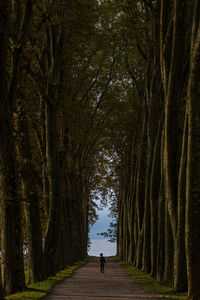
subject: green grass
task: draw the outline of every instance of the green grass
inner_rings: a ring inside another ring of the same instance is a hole
[[[49,277],[47,280],[30,285],[29,284],[27,288],[24,292],[20,292],[6,297],[6,300],[34,300],[43,298],[53,287],[54,285],[71,276],[73,272],[73,271],[82,266],[92,258],[88,257],[70,266],[56,274],[57,275],[53,277]]]
[[[143,272],[135,267],[125,262],[120,260],[119,257],[114,257],[115,261],[124,267],[129,274],[141,284],[142,288],[146,291],[154,294],[158,298],[164,299],[183,300],[187,299],[186,295],[180,294],[173,294],[173,289],[169,287],[160,284],[160,282],[156,280],[151,276],[147,273]]]

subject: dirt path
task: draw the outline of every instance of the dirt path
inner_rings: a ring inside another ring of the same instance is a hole
[[[87,263],[86,265],[76,270],[72,276],[56,286],[49,295],[44,298],[46,300],[60,300],[64,299],[83,300],[108,300],[121,299],[119,300],[128,299],[138,299],[142,300],[153,299],[157,299],[150,294],[142,290],[137,282],[129,276],[129,274],[118,264],[111,259],[107,258],[107,262],[105,266],[105,274],[100,273],[98,262],[98,258],[95,258]]]

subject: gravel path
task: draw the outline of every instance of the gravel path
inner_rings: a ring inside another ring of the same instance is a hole
[[[121,300],[130,299],[134,300],[135,299],[145,300],[152,299],[158,299],[151,294],[146,292],[141,289],[139,284],[118,264],[109,258],[106,259],[107,262],[105,266],[105,273],[100,273],[99,267],[98,258],[95,258],[82,267],[76,270],[72,276],[57,285],[52,289],[51,293],[44,298],[46,300],[60,300],[64,299],[83,300],[112,300],[117,299]]]

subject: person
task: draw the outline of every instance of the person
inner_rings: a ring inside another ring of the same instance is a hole
[[[105,257],[104,259],[103,253],[100,253],[100,269],[101,273],[104,273],[104,265],[106,262]]]

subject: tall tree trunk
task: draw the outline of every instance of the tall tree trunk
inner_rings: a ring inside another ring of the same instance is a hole
[[[142,269],[147,272],[150,272],[151,268],[151,231],[150,226],[151,222],[150,205],[150,198],[149,194],[150,190],[150,179],[152,164],[152,141],[150,141],[151,136],[150,131],[151,131],[150,126],[150,120],[148,117],[147,126],[147,141],[148,139],[147,148],[147,161],[146,165],[145,184],[145,198],[144,209],[143,228],[143,232],[144,240],[143,244],[142,263]]]
[[[18,177],[16,163],[16,158],[15,139],[13,135],[13,107],[14,105],[12,95],[9,96],[8,70],[7,69],[9,50],[9,25],[10,15],[8,15],[9,9],[9,1],[1,1],[0,6],[0,83],[0,157],[0,196],[2,203],[1,214],[2,230],[1,244],[2,256],[2,282],[5,293],[8,295],[17,291],[25,289],[25,284],[23,256],[21,221],[21,203],[19,187],[17,179]]]
[[[128,215],[128,222],[129,238],[130,236],[129,241],[128,256],[127,260],[131,265],[133,262],[133,248],[134,250],[133,241],[134,243],[133,234],[133,229],[134,223],[133,219],[134,209],[134,205],[135,187],[135,176],[136,170],[135,172],[136,167],[134,167],[134,135],[132,134],[131,140],[130,159],[130,170],[131,174],[130,177],[130,187],[128,203],[129,208]]]
[[[40,117],[42,121],[42,148],[42,155],[43,159],[42,164],[42,191],[44,204],[45,210],[46,224],[48,224],[49,212],[49,205],[50,207],[49,198],[49,184],[47,171],[47,167],[46,148],[46,130],[45,111],[45,104],[43,99],[41,95],[40,96]]]
[[[161,160],[160,162],[161,154],[161,143],[162,139],[163,123],[164,117],[163,119],[163,115],[161,112],[161,118],[157,131],[153,153],[153,158],[151,175],[150,184],[150,198],[151,220],[151,275],[155,277],[156,275],[156,269],[158,241],[158,222],[159,214],[158,210],[159,204],[159,197],[161,197],[160,200],[161,201],[160,206],[160,210],[162,206],[162,197],[160,193],[161,182],[160,181],[162,180],[161,175]]]
[[[199,69],[200,61],[200,21],[199,17],[200,13],[200,1],[196,0],[194,8],[193,27],[190,60],[190,71],[188,89],[188,149],[187,156],[186,205],[186,253],[187,263],[188,285],[188,296],[191,296],[193,300],[196,300],[200,299],[200,287],[199,283],[200,265],[200,212],[200,159],[199,155],[200,151],[200,108],[199,104],[200,94],[200,73]]]
[[[73,263],[72,256],[72,252],[70,248],[71,243],[70,230],[70,218],[69,191],[71,188],[69,177],[69,172],[68,159],[69,147],[68,134],[66,130],[65,131],[65,135],[63,141],[62,150],[60,154],[60,168],[61,186],[62,208],[62,214],[61,218],[62,230],[61,234],[62,236],[61,241],[62,239],[62,250],[64,254],[63,261],[63,266],[65,267],[68,265]]]
[[[164,150],[165,190],[165,197],[167,202],[173,237],[174,245],[174,260],[178,260],[177,241],[178,219],[178,188],[180,164],[181,145],[182,141],[179,132],[179,121],[180,117],[179,110],[179,106],[183,103],[182,96],[182,92],[185,86],[185,76],[184,71],[186,50],[185,43],[186,30],[184,21],[186,14],[186,2],[179,0],[174,0],[170,18],[167,19],[164,5],[164,1],[162,1],[161,10],[161,17],[163,17],[161,21],[161,71],[163,80],[163,84],[165,92],[165,146]],[[170,43],[170,35],[172,38],[172,45],[171,50],[169,47]],[[163,29],[166,25],[167,29],[163,36]]]
[[[123,259],[123,227],[123,195],[123,185],[121,181],[120,188],[120,189],[118,197],[118,239],[117,252],[121,259]]]
[[[142,266],[142,258],[144,238],[144,230],[145,206],[145,189],[146,177],[145,175],[147,154],[146,147],[147,143],[146,138],[147,140],[146,128],[147,124],[146,119],[146,113],[144,108],[143,108],[140,122],[142,122],[142,126],[141,137],[134,141],[138,146],[139,147],[136,158],[137,160],[136,186],[135,203],[135,220],[134,224],[135,228],[135,233],[137,232],[136,240],[135,242],[136,252],[135,263],[137,267],[141,268]],[[138,127],[137,130],[137,137],[139,137],[139,133],[140,127]]]
[[[24,264],[23,259],[23,244],[21,222],[21,200],[19,186],[19,182],[17,181],[16,164],[16,155],[14,138],[11,131],[10,125],[13,122],[9,119],[5,120],[5,116],[1,115],[0,128],[1,133],[0,140],[0,186],[1,184],[0,196],[2,200],[2,214],[1,218],[2,222],[2,239],[1,243],[2,251],[2,279],[4,290],[7,295],[11,294],[19,290],[23,290],[25,287]],[[4,113],[2,109],[0,113]]]
[[[26,228],[28,243],[28,252],[29,274],[29,284],[39,281],[42,281],[45,277],[44,262],[42,241],[42,237],[40,217],[39,202],[37,190],[37,184],[38,178],[34,166],[33,167],[31,148],[29,139],[29,129],[28,122],[25,115],[23,110],[19,117],[19,131],[21,135],[18,148],[19,148],[19,153],[21,157],[21,170],[22,184],[24,203],[24,208],[26,223]]]
[[[134,225],[136,221],[136,205],[135,201],[136,193],[136,185],[137,171],[138,167],[137,167],[137,163],[133,162],[136,164],[136,166],[132,166],[133,168],[134,175],[133,176],[132,183],[133,185],[130,198],[130,202],[129,219],[129,231],[130,241],[128,258],[128,262],[131,264],[133,264],[135,260],[136,250],[134,238]],[[134,156],[131,158],[134,159]],[[134,145],[133,146],[134,148]]]
[[[174,247],[172,230],[169,215],[167,202],[165,200],[165,231],[164,229],[165,235],[165,252],[164,261],[165,263],[164,268],[163,283],[168,286],[173,286],[173,270],[174,272],[173,266],[172,259],[174,255]]]
[[[175,241],[174,268],[174,287],[175,291],[187,291],[187,276],[186,265],[185,242],[185,204],[186,198],[185,200],[186,186],[186,166],[187,150],[188,128],[188,118],[187,109],[186,109],[184,126],[183,135],[182,150],[181,157],[179,174],[178,191],[178,216],[177,233],[177,237]]]
[[[0,273],[0,299],[3,300],[4,300],[4,293],[2,285],[1,275],[1,271]]]
[[[159,191],[158,212],[158,230],[157,253],[156,274],[156,279],[158,279],[161,283],[163,280],[163,278],[165,266],[165,199],[164,184],[164,180],[163,159],[164,139],[164,131],[162,130],[161,144],[160,155],[161,168],[160,173],[160,186]]]
[[[47,167],[47,171],[49,183],[49,193],[50,203],[48,224],[45,239],[44,250],[46,269],[47,276],[51,276],[55,274],[59,269],[59,262],[61,258],[59,257],[61,237],[60,230],[61,197],[60,192],[60,180],[59,167],[57,143],[56,114],[53,103],[45,103],[46,136],[46,147]]]
[[[167,86],[165,92],[166,97],[165,116],[165,146],[164,153],[165,184],[166,198],[168,205],[170,219],[172,226],[172,230],[174,242],[176,238],[177,222],[177,206],[178,182],[179,160],[179,146],[177,147],[178,126],[177,122],[178,118],[178,106],[180,102],[180,98],[182,89],[182,67],[184,63],[184,42],[185,30],[184,25],[185,6],[184,2],[180,0],[176,0],[174,3],[174,12],[171,12],[174,14],[173,21],[173,41],[170,65],[170,70],[169,77],[165,74],[167,85],[165,81],[164,86]]]

